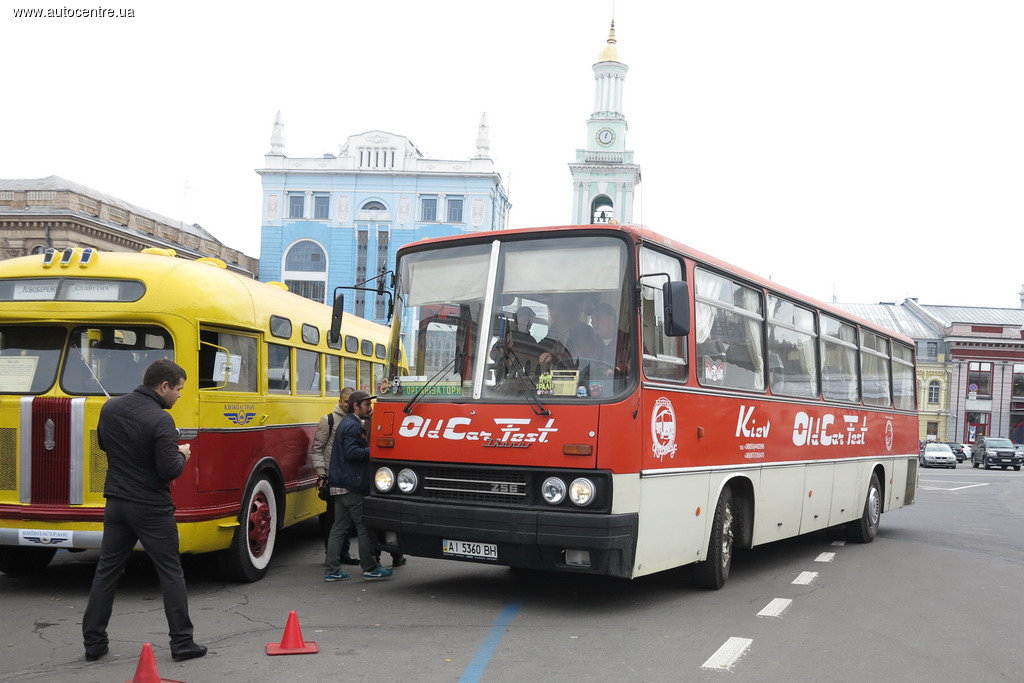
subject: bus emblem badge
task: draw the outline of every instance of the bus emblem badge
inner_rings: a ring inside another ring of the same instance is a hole
[[[249,412],[242,410],[235,412],[225,412],[224,415],[226,417],[232,422],[240,426],[248,424],[255,416],[255,412]]]
[[[656,400],[651,417],[652,452],[655,458],[662,461],[667,454],[672,459],[677,449],[675,438],[676,434],[676,421],[673,407],[670,400],[665,397],[661,397]]]
[[[886,421],[885,434],[885,443],[887,451],[891,451],[893,446],[894,438],[894,430],[893,425],[891,420]]]

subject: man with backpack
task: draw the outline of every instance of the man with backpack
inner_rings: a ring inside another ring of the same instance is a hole
[[[341,391],[338,403],[331,412],[323,416],[317,426],[309,452],[310,460],[317,473],[317,488],[321,492],[320,497],[327,502],[326,512],[321,516],[321,527],[325,552],[327,549],[330,532],[335,518],[334,504],[328,490],[328,474],[330,469],[331,453],[337,427],[348,413],[348,398],[355,390],[351,387],[345,387]],[[359,561],[350,555],[350,534],[347,530],[342,540],[340,550],[340,565],[358,565]]]

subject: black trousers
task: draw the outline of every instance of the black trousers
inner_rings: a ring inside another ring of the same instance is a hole
[[[172,506],[151,506],[115,498],[108,498],[105,507],[103,535],[100,555],[82,624],[86,652],[96,652],[108,644],[107,627],[111,614],[116,590],[125,565],[138,540],[151,560],[158,574],[169,631],[171,652],[176,652],[186,648],[193,642],[193,625],[189,617],[187,592],[179,554],[179,539]]]

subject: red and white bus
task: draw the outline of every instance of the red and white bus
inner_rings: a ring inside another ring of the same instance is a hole
[[[867,543],[877,535],[881,513],[913,503],[917,476],[914,346],[910,340],[634,225],[593,225],[463,235],[409,244],[398,253],[391,349],[406,348],[409,375],[396,354],[374,410],[371,445],[375,490],[365,503],[367,524],[379,534],[384,548],[419,556],[632,578],[693,563],[697,584],[718,589],[729,575],[733,547],[750,547],[826,528]]]

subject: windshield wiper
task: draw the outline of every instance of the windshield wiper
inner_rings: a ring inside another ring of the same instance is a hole
[[[520,384],[519,389],[526,397],[536,415],[543,416],[550,416],[550,411],[543,406],[537,395],[538,390],[536,385],[525,369],[514,350],[511,346],[506,346],[502,349],[506,359],[512,360],[514,364],[514,368],[520,377],[525,379],[529,384],[532,389],[532,393],[525,388]]]
[[[454,367],[462,357],[462,353],[456,353],[451,361],[447,363],[425,383],[419,389],[406,404],[403,409],[403,413],[410,414],[415,403],[428,387],[432,386],[439,377],[449,369]]]
[[[94,371],[91,365],[86,358],[83,349],[77,346],[77,344],[72,343],[70,348],[77,350],[80,358],[82,362],[89,371],[92,377],[103,392],[107,399],[110,399],[110,395]]]

